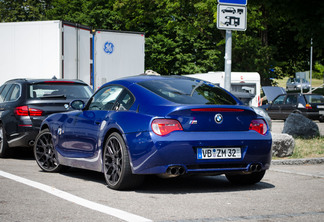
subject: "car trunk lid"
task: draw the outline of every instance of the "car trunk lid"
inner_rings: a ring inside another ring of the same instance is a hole
[[[251,108],[242,106],[227,106],[193,106],[179,109],[170,113],[168,116],[169,118],[176,119],[180,122],[182,126],[184,131],[248,131],[251,121],[258,117],[255,113]]]

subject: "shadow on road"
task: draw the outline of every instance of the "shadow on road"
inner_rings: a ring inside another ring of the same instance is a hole
[[[101,184],[106,185],[105,179],[103,174],[99,172],[87,170],[75,168],[69,168],[60,173],[62,175],[74,178],[80,179],[85,181],[89,181],[101,183]]]
[[[227,192],[232,192],[246,190],[258,190],[275,188],[275,186],[271,184],[265,182],[261,182],[254,185],[246,186],[240,186],[231,184],[226,178],[227,177],[223,176],[188,176],[173,178],[165,179],[154,176],[148,176],[142,186],[137,189],[136,192],[145,193],[168,193],[181,194],[190,193]]]
[[[276,187],[272,184],[267,183],[262,181],[254,185],[246,186],[240,186],[231,184],[224,175],[218,176],[186,176],[174,178],[162,178],[152,175],[146,176],[144,182],[140,186],[133,190],[127,190],[130,191],[134,191],[140,193],[150,193],[161,194],[165,193],[182,194],[190,193],[229,192],[256,190],[271,189]],[[99,183],[107,186],[104,177],[103,173],[86,170],[74,168],[70,168],[70,169],[60,174],[62,175],[79,179],[86,181],[90,181]]]
[[[140,193],[164,193],[183,194],[187,193],[230,192],[249,190],[259,190],[275,188],[275,186],[271,184],[265,182],[261,182],[254,185],[246,186],[239,186],[231,184],[224,175],[216,176],[185,176],[173,178],[162,178],[152,175],[148,176],[145,176],[145,179],[142,185],[135,189],[134,191]],[[86,181],[91,181],[102,184],[107,186],[104,177],[102,173],[93,171],[75,168],[69,168],[59,174],[69,177],[80,179]],[[9,159],[26,160],[34,160],[32,149],[22,148],[17,148]]]
[[[15,148],[11,148],[13,149],[12,152],[8,158],[9,159],[27,160],[34,160],[34,158],[33,149],[31,148],[26,148],[19,147]]]

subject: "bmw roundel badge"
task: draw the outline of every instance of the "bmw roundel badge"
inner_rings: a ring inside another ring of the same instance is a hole
[[[214,119],[217,124],[221,124],[223,120],[223,116],[220,114],[216,114],[214,118]]]

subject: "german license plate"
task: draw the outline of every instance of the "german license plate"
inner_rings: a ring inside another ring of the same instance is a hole
[[[241,158],[241,149],[239,148],[198,148],[197,151],[197,159],[234,159]]]

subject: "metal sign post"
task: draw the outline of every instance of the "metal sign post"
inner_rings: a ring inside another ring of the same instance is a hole
[[[217,7],[217,28],[220,29],[226,30],[225,54],[225,76],[224,88],[229,91],[231,91],[231,75],[232,53],[232,30],[245,31],[247,26],[247,9],[246,5],[248,0],[218,0],[219,3]]]
[[[231,70],[232,52],[232,31],[230,30],[226,30],[226,35],[225,52],[225,72],[225,76],[224,88],[229,91],[231,91]]]

